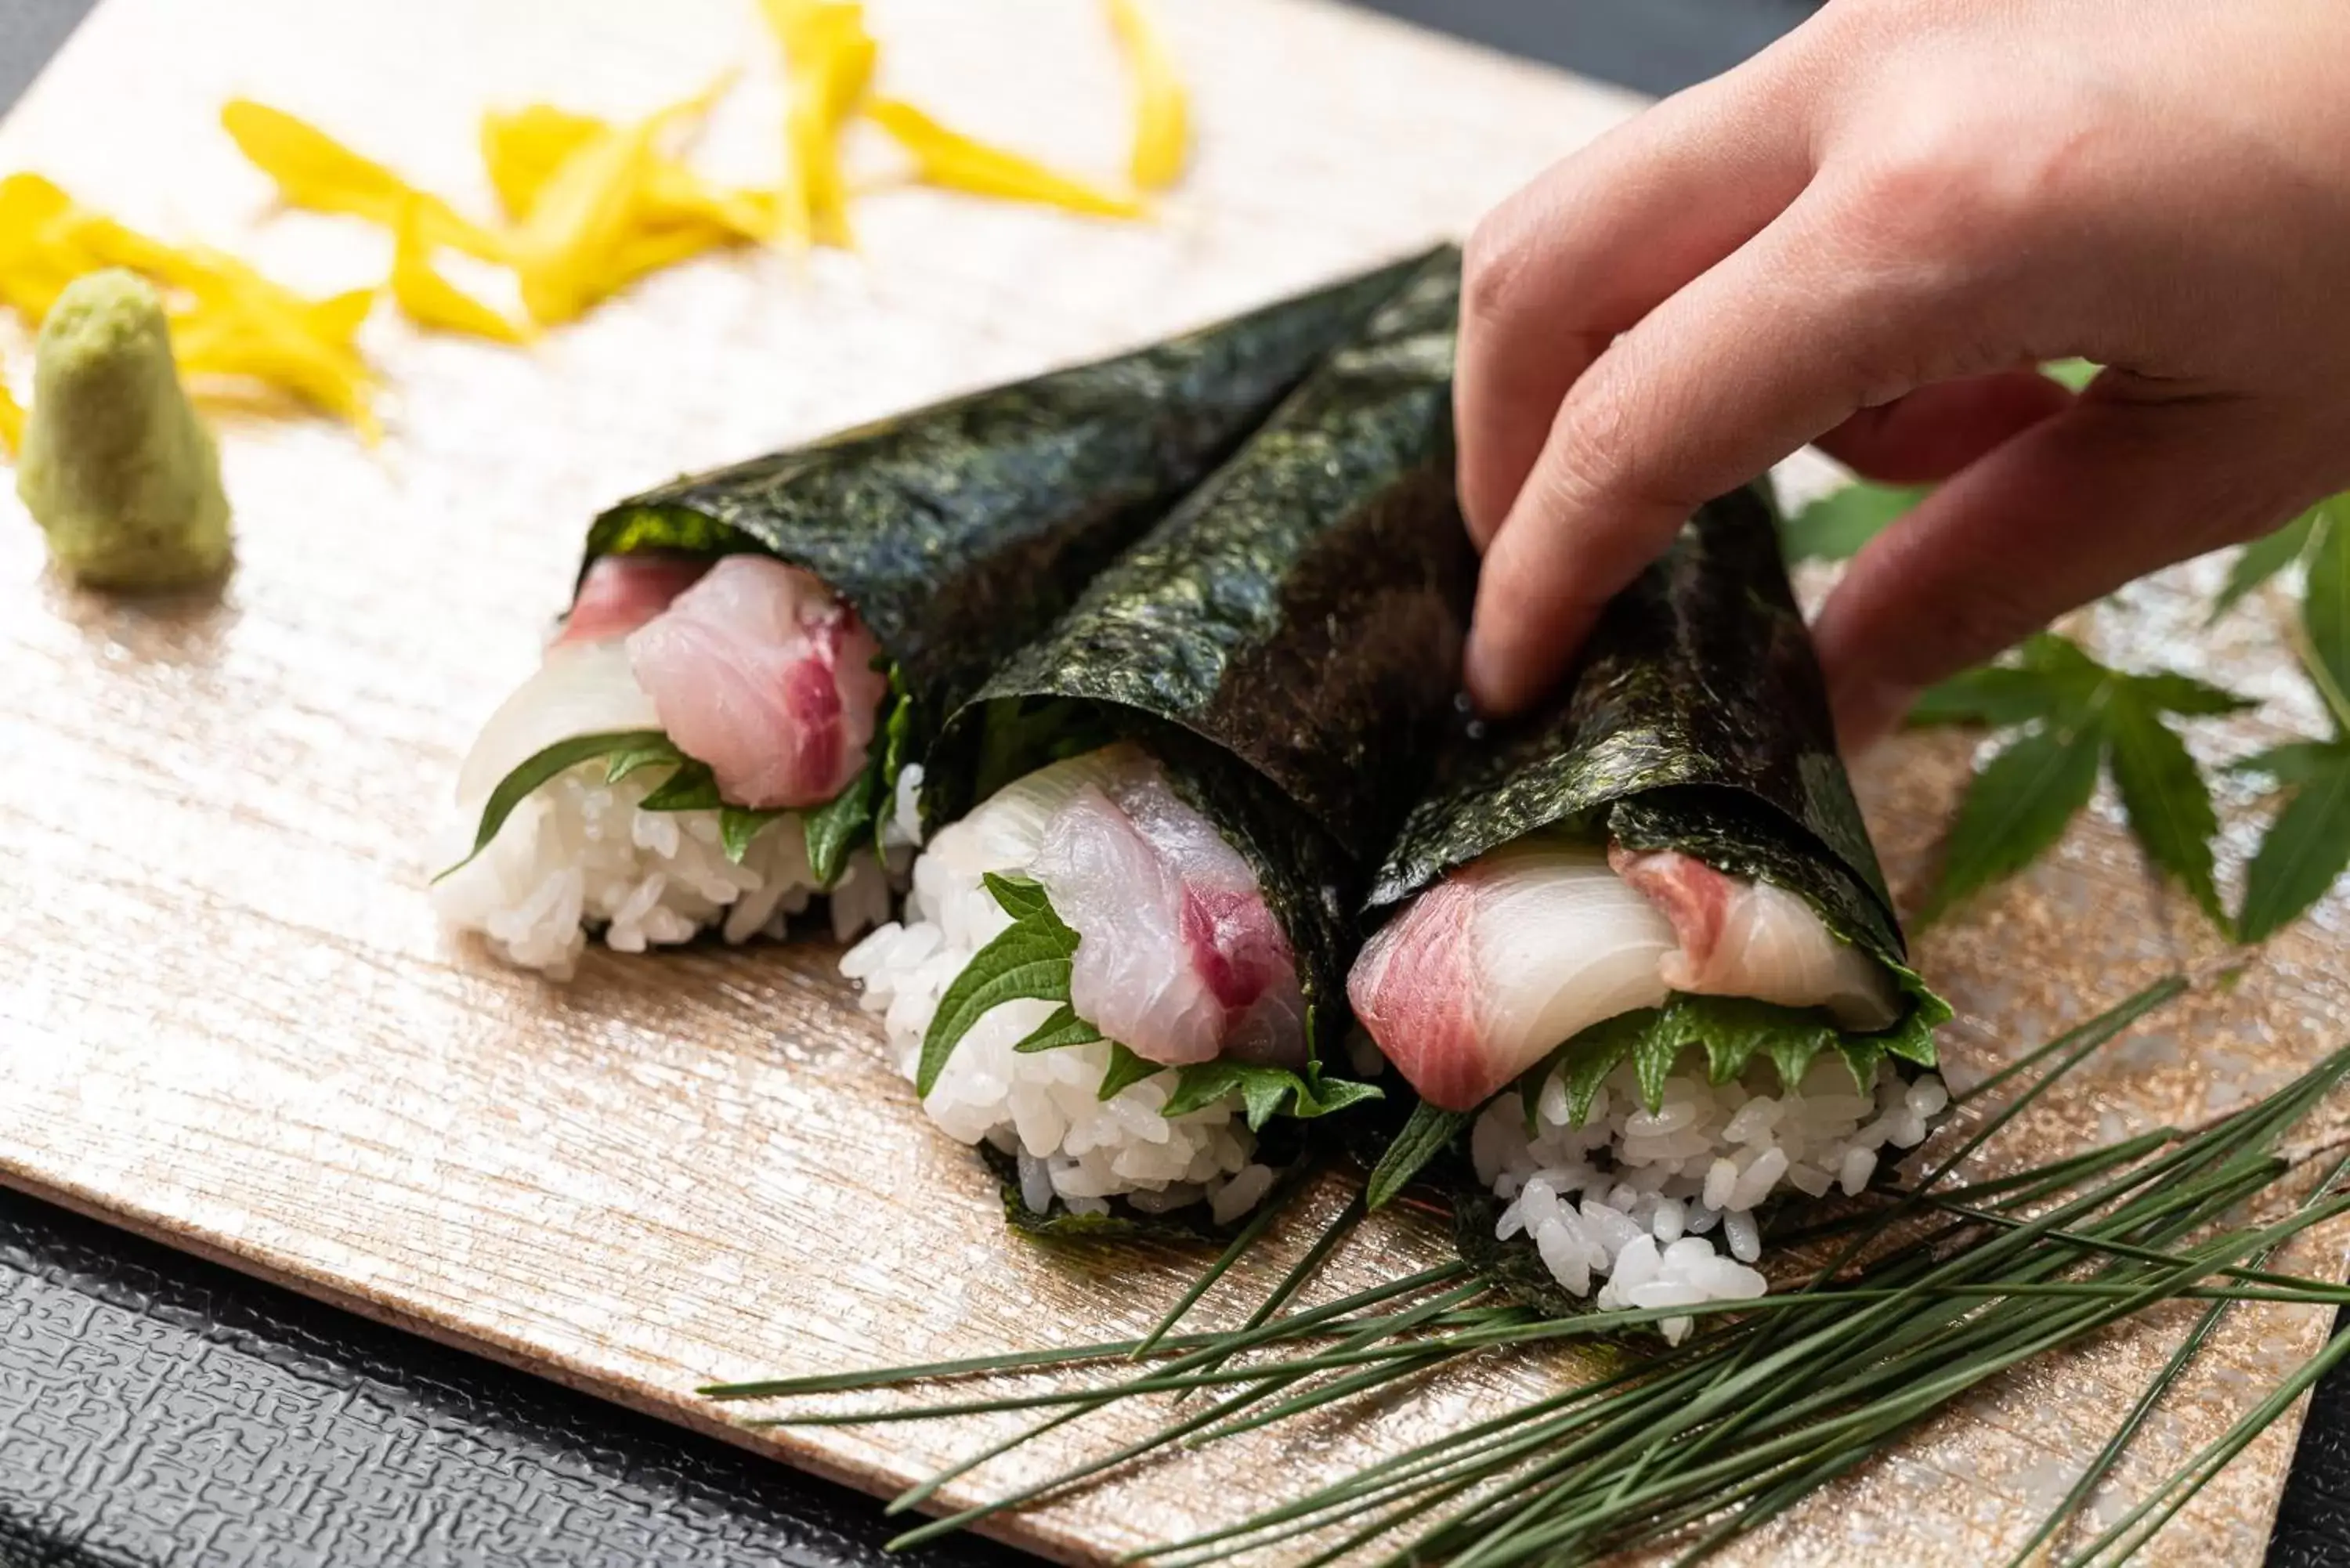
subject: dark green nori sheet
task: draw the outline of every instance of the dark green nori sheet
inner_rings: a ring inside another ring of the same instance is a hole
[[[1412,797],[1455,691],[1474,564],[1453,501],[1450,378],[1459,286],[1459,255],[1449,249],[1423,264],[1406,286],[1302,386],[1236,456],[1098,578],[1049,634],[1012,658],[949,723],[926,774],[926,815],[940,821],[1058,753],[1120,733],[1142,737],[1252,863],[1302,958],[1307,995],[1324,1032],[1344,1016],[1343,971],[1353,948],[1351,911],[1368,868]]]
[[[1717,867],[1777,883],[1806,897],[1846,938],[1898,962],[1905,951],[1892,904],[1837,751],[1822,680],[1781,561],[1772,504],[1752,485],[1701,507],[1665,555],[1608,606],[1559,698],[1528,720],[1484,734],[1462,733],[1450,748],[1437,785],[1413,809],[1370,893],[1374,910],[1406,899],[1451,869],[1523,835],[1555,825],[1607,835],[1638,848],[1680,848]]]
[[[1237,446],[1325,356],[1425,261],[1413,257],[1136,351],[984,390],[838,433],[811,444],[671,483],[613,506],[593,523],[585,557],[663,547],[712,554],[759,549],[813,572],[857,607],[916,698],[915,756],[943,717],[975,691],[1000,659],[1043,631],[1093,576]]]

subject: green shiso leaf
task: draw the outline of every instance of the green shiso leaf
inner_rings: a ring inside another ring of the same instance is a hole
[[[986,1012],[1009,1001],[1033,998],[1067,1004],[1072,960],[1078,942],[1077,934],[1057,917],[1037,885],[988,873],[984,884],[1014,922],[977,952],[947,989],[926,1033],[916,1077],[917,1096],[928,1097],[957,1044]]]
[[[1421,1100],[1370,1172],[1364,1195],[1367,1210],[1377,1210],[1400,1193],[1430,1162],[1444,1151],[1470,1122],[1474,1113],[1447,1111]]]
[[[2168,718],[2232,713],[2251,705],[2229,691],[2176,671],[2127,672],[2108,669],[2064,637],[2043,632],[2026,640],[2007,661],[1968,672],[1929,691],[1911,716],[1911,722],[2030,726],[1993,756],[1969,786],[1948,845],[1941,879],[1925,911],[1930,919],[1974,891],[2016,872],[2051,846],[2092,794],[2101,763],[2110,772],[2134,836],[2158,871],[2180,883],[2221,931],[2231,925],[2216,890],[2211,845],[2218,825],[2207,782]]]
[[[1097,1027],[1077,1016],[1071,1006],[1065,1002],[1044,1022],[1014,1046],[1015,1053],[1032,1054],[1101,1042],[1105,1038]]]
[[[598,758],[608,759],[603,777],[608,784],[617,784],[647,767],[668,767],[674,770],[639,803],[639,808],[652,811],[717,810],[723,852],[739,865],[759,831],[785,812],[753,810],[724,804],[708,765],[688,757],[659,730],[600,733],[572,738],[546,747],[510,772],[489,797],[474,844],[465,859],[438,875],[447,877],[479,854],[524,799],[570,768]]]
[[[722,849],[730,862],[740,865],[758,833],[769,824],[790,813],[780,810],[756,810],[723,804],[718,811]]]
[[[913,702],[901,756],[920,758],[942,721],[1012,652],[1045,631],[1096,575],[1210,472],[1423,262],[1412,257],[1139,349],[918,409],[777,453],[677,481],[622,503],[598,517],[588,535],[584,566],[601,555],[663,549],[706,555],[757,550],[809,571],[852,605],[899,670]]]
[[[819,888],[829,888],[838,880],[852,852],[860,842],[870,842],[878,857],[883,851],[883,831],[892,810],[897,778],[905,764],[912,722],[912,700],[893,663],[887,668],[889,684],[875,742],[869,745],[867,767],[832,800],[802,814],[805,850],[814,881]]]
[[[654,745],[669,746],[667,737],[657,730],[598,733],[569,738],[546,746],[511,770],[488,796],[473,846],[464,858],[436,875],[436,881],[450,876],[478,856],[494,839],[512,813],[533,793],[571,767],[599,757],[633,754]]]
[[[642,799],[639,809],[660,812],[717,810],[724,805],[711,769],[705,763],[690,760],[681,765]]]
[[[1240,1095],[1251,1131],[1261,1131],[1276,1114],[1307,1120],[1361,1103],[1384,1097],[1375,1085],[1349,1080],[1323,1077],[1318,1063],[1309,1062],[1302,1072],[1272,1065],[1221,1060],[1179,1067],[1176,1086],[1160,1113],[1170,1118],[1195,1111],[1235,1093]]]
[[[925,1039],[916,1078],[918,1095],[928,1096],[957,1044],[985,1012],[1009,1001],[1037,998],[1060,1003],[1054,1012],[1014,1048],[1034,1053],[1098,1042],[1105,1038],[1097,1027],[1077,1016],[1070,1003],[1069,982],[1079,935],[1057,916],[1044,888],[1032,880],[988,873],[984,885],[1014,923],[976,953],[942,996]],[[1160,1114],[1173,1118],[1237,1093],[1253,1131],[1259,1131],[1277,1114],[1307,1120],[1382,1096],[1374,1085],[1324,1077],[1317,1064],[1309,1062],[1303,1071],[1231,1061],[1214,1061],[1176,1068],[1177,1081]],[[1143,1060],[1115,1042],[1100,1097],[1106,1099],[1128,1085],[1166,1069]]]
[[[829,802],[801,814],[806,852],[813,879],[820,888],[829,888],[837,880],[853,849],[868,836],[873,825],[879,767],[878,759]]]
[[[1929,486],[1885,486],[1863,482],[1852,483],[1808,504],[1782,524],[1781,536],[1786,557],[1790,563],[1814,559],[1835,562],[1847,559],[1891,524],[1913,509],[1931,493]]]
[[[1586,1029],[1555,1052],[1552,1062],[1540,1070],[1543,1076],[1563,1064],[1571,1123],[1580,1126],[1587,1118],[1600,1085],[1616,1066],[1633,1054],[1659,1017],[1659,1009],[1642,1009],[1598,1023]]]
[[[886,851],[885,829],[893,816],[899,777],[912,759],[917,705],[911,693],[905,689],[901,673],[893,662],[889,669],[890,695],[886,714],[881,725],[880,776],[872,798],[871,836],[877,858]]]
[[[664,733],[650,732],[652,738],[639,744],[632,744],[610,754],[605,776],[606,784],[618,784],[640,768],[665,764],[673,766],[684,763],[689,760]]]
[[[1110,1060],[1097,1095],[1097,1101],[1107,1101],[1126,1088],[1164,1070],[1161,1065],[1142,1058],[1123,1044],[1112,1042],[1109,1050]]]
[[[1652,1114],[1662,1106],[1665,1079],[1684,1062],[1698,1067],[1713,1085],[1741,1077],[1758,1058],[1772,1062],[1783,1086],[1796,1088],[1824,1052],[1836,1051],[1846,1062],[1862,1093],[1872,1085],[1877,1065],[1889,1054],[1929,1067],[1935,1064],[1931,1031],[1949,1019],[1950,1010],[1905,970],[1898,970],[1914,1002],[1899,1025],[1881,1034],[1844,1032],[1821,1010],[1788,1008],[1751,999],[1676,993],[1661,1008],[1639,1009],[1601,1021],[1579,1033],[1520,1080],[1519,1088],[1531,1119],[1544,1085],[1555,1075],[1564,1083],[1571,1125],[1586,1122],[1602,1083],[1627,1061],[1636,1069],[1642,1105]]]

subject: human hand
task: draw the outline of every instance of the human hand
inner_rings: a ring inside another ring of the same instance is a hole
[[[1839,0],[1745,66],[1666,101],[1546,172],[1485,218],[1469,244],[1456,391],[1462,510],[1485,559],[1466,665],[1471,696],[1496,713],[1524,708],[1562,673],[1602,604],[1664,548],[1696,504],[1743,483],[1809,441],[1881,481],[1949,481],[1856,558],[1814,628],[1845,744],[1864,745],[1897,721],[1918,691],[2147,571],[2258,534],[2350,480],[2350,5],[2328,0]],[[2110,367],[2077,399],[2028,367],[2074,355]]]

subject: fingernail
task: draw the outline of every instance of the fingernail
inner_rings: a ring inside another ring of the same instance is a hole
[[[1473,631],[1463,656],[1462,681],[1474,707],[1482,716],[1494,716],[1510,711],[1512,695],[1511,683],[1503,672],[1505,662],[1492,651],[1489,639],[1479,637]]]

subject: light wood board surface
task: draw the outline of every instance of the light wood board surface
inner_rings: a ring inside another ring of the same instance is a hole
[[[423,893],[457,761],[473,728],[532,665],[595,508],[665,476],[1196,323],[1444,234],[1635,107],[1624,95],[1309,0],[1162,0],[1202,128],[1199,166],[1158,223],[1120,227],[905,189],[862,202],[858,254],[722,256],[660,276],[525,354],[416,334],[380,314],[364,338],[389,378],[388,438],[371,449],[323,421],[222,416],[241,561],[222,602],[122,606],[58,587],[12,495],[0,515],[0,1178],[335,1301],[684,1421],[716,1427],[694,1384],[1117,1336],[1152,1320],[1198,1259],[1048,1253],[1007,1236],[982,1170],[921,1119],[817,946],[590,960],[567,988],[507,972],[436,928]],[[244,92],[303,114],[478,212],[489,209],[473,140],[482,109],[543,99],[599,112],[639,113],[743,66],[699,156],[713,174],[772,181],[778,162],[776,71],[749,1],[108,0],[0,130],[0,171],[32,168],[138,226],[231,247],[289,281],[323,290],[380,279],[389,247],[360,223],[279,213],[215,123],[221,101]],[[2020,1538],[2075,1475],[2178,1330],[2174,1317],[2014,1378],[1737,1549],[1744,1561],[1974,1563]],[[2168,970],[2223,956],[2189,906],[2151,885],[2104,800],[2054,859],[1927,940],[1922,964],[1962,1010],[1946,1049],[1976,1073]],[[2273,1085],[2334,1043],[2349,1000],[2338,899],[2217,989],[2143,1030],[2049,1109],[2031,1151],[2210,1112]],[[1122,165],[1126,88],[1090,0],[875,0],[887,84],[951,119],[1107,175]],[[1133,1474],[1004,1525],[1017,1541],[1077,1561],[1201,1527],[1544,1382],[1544,1368],[1510,1364],[1451,1379],[1367,1419],[1263,1435]],[[2230,751],[2314,722],[2276,645],[2270,604],[2189,647],[2209,564],[2136,591],[2084,627],[2108,651],[2201,664],[2275,701],[2206,734]],[[2242,1310],[2111,1489],[2109,1512],[2317,1343],[2318,1313]],[[1907,741],[1859,779],[1897,888],[1915,888],[1961,779],[1968,740]],[[2291,1450],[2292,1426],[2277,1428],[2156,1542],[2157,1562],[2256,1562]],[[974,1445],[986,1427],[750,1436],[794,1461],[888,1490]],[[1371,1227],[1336,1261],[1341,1283],[1433,1260],[1440,1239],[1402,1221]],[[996,1486],[1111,1441],[1117,1423],[982,1473]],[[1260,1284],[1303,1244],[1291,1227],[1239,1282]],[[2250,798],[2229,799],[2228,866],[2241,866]],[[0,326],[0,366],[23,389],[26,340]]]

